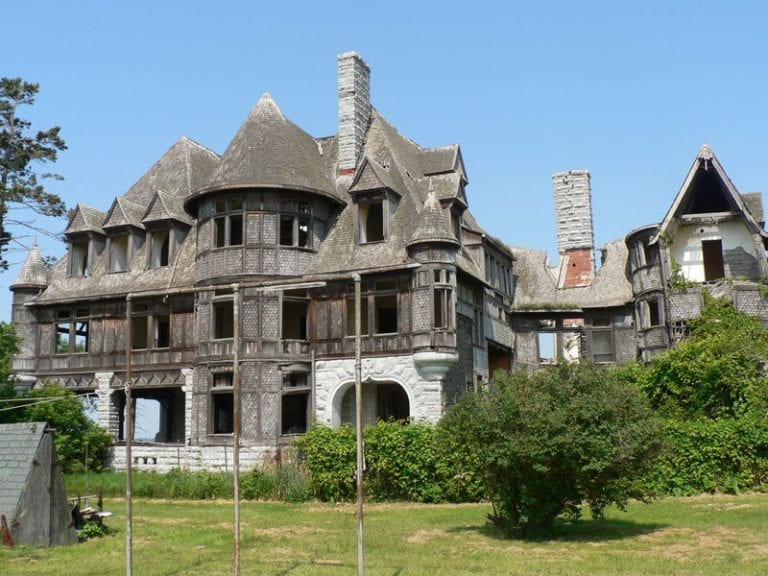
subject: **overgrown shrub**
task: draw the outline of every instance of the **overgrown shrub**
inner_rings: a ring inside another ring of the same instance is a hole
[[[303,457],[305,466],[310,475],[313,494],[322,501],[339,501],[353,499],[356,491],[356,432],[351,426],[345,425],[334,429],[314,423],[304,436],[297,440],[296,445]]]
[[[469,446],[479,456],[479,466],[487,496],[493,504],[492,520],[506,533],[523,536],[536,535],[548,530],[558,515],[565,513],[574,519],[580,515],[582,502],[588,502],[593,516],[599,517],[607,505],[624,506],[630,497],[642,495],[632,478],[647,469],[660,447],[659,423],[653,415],[647,401],[636,388],[621,381],[609,370],[586,364],[564,364],[531,374],[525,372],[499,373],[488,389],[479,394],[468,394],[444,417],[441,427],[457,443]]]

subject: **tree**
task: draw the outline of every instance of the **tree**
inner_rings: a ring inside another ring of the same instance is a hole
[[[104,469],[107,452],[111,442],[111,436],[87,417],[82,401],[71,390],[67,390],[56,384],[47,384],[41,388],[33,390],[23,397],[31,401],[26,404],[23,415],[23,421],[36,421],[47,422],[54,430],[54,442],[58,458],[65,473],[85,471],[86,463],[89,471],[100,471]]]
[[[11,370],[11,358],[19,351],[20,339],[15,333],[13,325],[9,323],[0,322],[0,400],[12,401],[17,398],[15,383]],[[19,415],[19,410],[14,409],[14,402],[2,402],[0,405],[0,423],[9,423],[18,421]]]
[[[582,501],[589,504],[593,517],[601,517],[605,508],[612,503],[622,509],[630,497],[643,496],[632,480],[647,469],[660,449],[660,424],[653,414],[647,400],[637,388],[614,377],[612,370],[587,364],[564,364],[532,374],[525,372],[499,373],[487,389],[475,394],[468,394],[448,412],[440,424],[441,433],[450,436],[455,443],[471,446],[477,455],[486,495],[494,506],[490,519],[509,535],[534,536],[549,531],[558,515],[565,513],[574,519],[580,517]]]
[[[757,318],[738,310],[728,300],[715,298],[704,292],[704,303],[701,314],[690,323],[690,336],[669,351],[655,358],[650,367],[640,379],[640,383],[648,395],[654,407],[667,417],[687,419],[700,417],[709,418],[737,417],[753,410],[763,413],[768,409],[768,378],[765,373],[768,362],[768,331]]]
[[[8,263],[4,256],[11,238],[8,225],[13,223],[31,226],[27,223],[8,220],[9,206],[15,204],[22,205],[46,216],[63,216],[66,211],[65,205],[59,196],[46,191],[40,180],[48,178],[61,179],[59,175],[48,173],[39,173],[35,170],[37,163],[56,162],[58,152],[67,149],[66,144],[59,134],[60,130],[58,126],[32,134],[30,121],[17,117],[17,107],[24,105],[32,105],[39,90],[39,84],[26,82],[20,78],[1,78],[0,83],[0,267],[7,269]]]

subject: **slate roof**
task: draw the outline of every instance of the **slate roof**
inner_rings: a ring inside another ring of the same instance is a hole
[[[511,247],[515,260],[514,273],[516,278],[514,300],[513,306],[530,308],[538,304],[548,308],[561,303],[564,309],[576,307],[583,308],[623,306],[633,301],[632,287],[627,274],[628,250],[623,240],[616,240],[606,244],[606,260],[597,272],[590,286],[567,288],[558,288],[556,279],[549,265],[547,251]]]
[[[218,164],[220,158],[214,152],[202,145],[186,137],[182,137],[167,150],[163,155],[128,191],[125,195],[126,199],[139,205],[147,207],[159,190],[185,198],[207,183]]]
[[[196,200],[202,195],[215,190],[243,188],[286,188],[317,193],[341,203],[345,202],[338,193],[323,158],[323,149],[315,139],[284,116],[268,92],[256,104],[222,156],[219,166],[208,183],[187,202],[187,209],[194,213]]]
[[[158,190],[151,202],[142,221],[144,223],[149,223],[170,220],[174,220],[191,226],[193,221],[184,210],[184,198],[173,194]]]
[[[447,221],[446,214],[436,197],[434,193],[430,190],[424,203],[423,209],[419,215],[416,228],[406,246],[410,246],[422,243],[426,243],[437,242],[458,245],[458,241],[454,236]]]
[[[30,250],[16,280],[10,287],[11,289],[26,288],[44,288],[47,284],[47,273],[45,264],[37,244],[35,243]]]
[[[22,494],[31,470],[33,461],[46,429],[46,423],[42,422],[27,423],[0,424],[0,512],[10,522],[15,515]]]

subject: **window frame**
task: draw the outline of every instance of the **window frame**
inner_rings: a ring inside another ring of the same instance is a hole
[[[382,190],[374,193],[370,193],[363,195],[359,195],[355,198],[354,207],[355,243],[360,245],[371,244],[387,241],[390,235],[390,213],[392,200],[386,190]],[[381,237],[371,240],[369,238],[369,226],[368,222],[370,207],[373,205],[381,205]],[[364,211],[360,209],[364,206],[369,207]],[[363,223],[363,212],[365,212],[365,223]]]
[[[211,245],[213,249],[219,249],[244,246],[246,242],[246,203],[243,197],[235,196],[224,199],[218,199],[213,201],[214,214],[212,218],[212,232]]]
[[[211,373],[209,391],[209,407],[208,434],[211,436],[231,436],[234,432],[234,374],[232,370],[223,370]],[[226,430],[219,429],[220,415],[220,403],[224,403],[223,408],[228,409],[229,425]],[[221,378],[223,383],[217,384],[217,380]]]
[[[313,230],[314,224],[313,219],[312,202],[301,200],[288,200],[280,202],[280,209],[278,215],[278,231],[277,238],[278,246],[311,249],[313,248]],[[284,231],[284,222],[288,229]],[[301,230],[304,224],[305,229]]]
[[[283,373],[280,402],[280,436],[292,436],[306,433],[310,425],[312,416],[311,411],[312,406],[310,372],[296,372],[292,371]],[[300,397],[304,398],[304,425],[303,430],[292,432],[286,429],[285,407],[284,400],[288,397]],[[295,384],[290,382],[297,377],[303,377],[303,382]]]
[[[55,337],[53,340],[53,354],[58,356],[74,354],[86,354],[90,353],[91,317],[89,308],[72,308],[74,309],[58,310],[54,322],[54,327]],[[66,349],[64,351],[62,345],[64,341],[61,336],[68,333]],[[83,349],[77,350],[80,345]],[[62,329],[65,325],[67,329]]]

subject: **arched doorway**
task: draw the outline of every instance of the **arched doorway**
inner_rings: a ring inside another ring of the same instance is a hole
[[[408,396],[404,388],[399,384],[392,382],[365,382],[362,387],[363,413],[363,421],[364,425],[374,424],[376,420],[407,420],[410,416],[410,404]],[[353,384],[339,390],[340,401],[334,403],[338,418],[333,419],[341,424],[355,424],[355,388]]]

